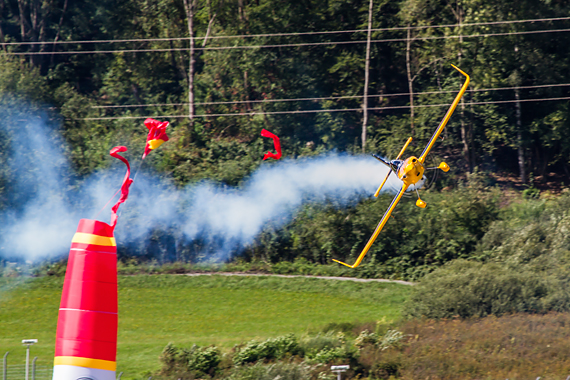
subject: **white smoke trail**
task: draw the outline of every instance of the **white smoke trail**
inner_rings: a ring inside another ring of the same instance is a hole
[[[229,188],[205,182],[179,190],[166,181],[149,174],[139,174],[133,186],[128,200],[121,208],[125,211],[120,217],[116,233],[118,242],[125,244],[148,240],[151,233],[156,229],[173,230],[188,243],[198,239],[218,242],[216,252],[209,252],[216,259],[224,259],[231,253],[251,243],[268,222],[276,227],[288,222],[296,210],[306,202],[322,202],[333,199],[338,205],[349,205],[372,195],[387,173],[387,168],[372,157],[362,155],[331,154],[311,158],[265,163],[239,188]],[[0,255],[25,258],[29,260],[66,255],[79,218],[92,218],[120,185],[124,172],[123,168],[94,175],[71,192],[64,178],[69,178],[70,169],[64,158],[61,141],[56,138],[43,120],[36,117],[21,123],[23,133],[12,133],[10,161],[12,173],[23,173],[11,186],[12,195],[26,194],[25,199],[13,195],[11,200],[21,199],[21,207],[0,210],[0,220],[4,226],[0,240]],[[108,222],[109,206],[98,219]],[[387,187],[398,188],[397,180],[392,176],[393,183]]]

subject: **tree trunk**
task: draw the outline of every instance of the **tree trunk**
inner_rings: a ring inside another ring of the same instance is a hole
[[[460,125],[462,144],[463,145],[462,152],[464,157],[467,162],[469,172],[473,172],[474,167],[473,163],[471,159],[470,142],[470,132],[467,127],[465,121],[465,100],[462,96],[460,106]],[[459,67],[461,67],[462,59],[462,45],[463,41],[462,30],[462,13],[460,9],[457,9],[456,15],[458,22],[459,41],[458,56],[458,61]]]
[[[470,169],[472,173],[477,164],[475,154],[474,143],[474,139],[473,124],[474,126],[473,117],[474,113],[473,100],[473,94],[471,91],[470,96],[470,114],[469,123],[468,136],[468,140],[470,155]]]
[[[244,88],[245,106],[245,110],[247,111],[251,111],[251,105],[249,101],[250,99],[249,93],[248,76],[248,72],[246,69],[243,73],[244,79]]]
[[[243,22],[244,19],[243,14],[243,0],[238,0],[238,14],[240,22]]]
[[[32,0],[28,3],[29,19],[29,24],[25,17],[26,7],[26,3],[22,0],[18,0],[19,10],[30,40],[42,44],[35,44],[31,46],[30,51],[35,52],[41,52],[45,51],[46,44],[45,46],[47,31],[46,24],[53,8],[53,2],[46,0]],[[34,66],[43,69],[45,58],[43,55],[34,55],[30,60]]]
[[[516,117],[517,137],[518,159],[520,177],[522,184],[526,184],[526,178],[525,165],[523,144],[522,137],[521,107],[520,100],[519,88],[515,88],[516,110]]]
[[[188,103],[189,130],[188,131],[191,140],[192,136],[195,112],[194,99],[194,81],[195,49],[195,45],[193,27],[194,10],[195,6],[195,0],[184,0],[184,3],[187,17],[188,29],[190,40],[189,62],[188,85],[188,89],[189,93],[188,98],[189,105]]]
[[[39,29],[40,7],[38,3],[39,0],[31,0],[29,7],[30,29],[29,27],[30,37],[31,41],[36,42],[40,42],[39,35]],[[34,55],[36,56],[32,56],[30,60],[35,67],[39,67],[41,60],[39,55]],[[31,51],[39,51],[39,45],[35,44],[31,46]]]
[[[409,90],[410,112],[410,118],[411,132],[412,138],[415,134],[414,119],[414,110],[413,87],[413,80],[411,70],[411,61],[410,57],[411,51],[411,31],[410,24],[408,24],[407,32],[406,47],[406,64],[408,83]]]
[[[214,13],[214,15],[210,17],[210,18],[207,29],[206,34],[203,41],[202,46],[203,47],[205,47],[210,34],[213,23],[216,16],[216,13]]]
[[[370,0],[369,4],[368,27],[367,41],[366,50],[365,73],[365,78],[363,100],[363,120],[361,140],[362,140],[362,152],[364,153],[366,149],[367,130],[368,118],[368,95],[369,77],[370,55],[371,33],[372,18],[373,0]]]
[[[52,52],[54,52],[56,47],[56,44],[59,39],[65,13],[67,9],[68,4],[68,0],[65,0],[60,18],[56,35],[54,39],[53,44]],[[53,67],[54,61],[54,54],[52,54],[50,60],[50,65],[52,65]]]
[[[18,0],[19,20],[20,25],[21,41],[26,41],[27,32],[26,28],[25,9],[25,0]]]
[[[4,0],[0,0],[0,41],[1,43],[5,43],[5,38],[3,30],[2,20],[3,18],[4,9],[5,3],[4,5]],[[2,48],[5,52],[6,50],[6,46],[4,45],[3,44]]]

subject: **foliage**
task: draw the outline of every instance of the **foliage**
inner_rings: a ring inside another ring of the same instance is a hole
[[[478,250],[481,256],[516,264],[527,264],[539,270],[555,271],[568,265],[570,242],[569,222],[568,209],[570,205],[570,194],[566,191],[563,195],[554,198],[530,199],[512,204],[501,212],[501,218],[490,225],[488,233],[482,238]]]
[[[362,331],[359,336],[355,340],[355,346],[361,349],[367,346],[373,346],[377,347],[382,351],[394,346],[398,346],[404,337],[403,333],[399,331],[389,329],[383,337],[379,337],[375,332],[371,332],[367,330]]]
[[[508,316],[461,320],[455,319],[435,321],[417,320],[410,320],[400,327],[408,337],[400,349],[385,351],[382,357],[378,360],[376,368],[397,367],[398,379],[457,379],[461,380],[480,378],[507,379],[566,378],[569,361],[570,346],[567,326],[570,321],[570,315],[566,313],[549,313],[544,315],[515,314]]]
[[[259,363],[252,366],[241,367],[237,369],[228,377],[225,379],[232,380],[272,380],[276,379],[285,380],[301,380],[312,379],[311,374],[311,367],[305,364],[289,363],[283,363],[278,363],[266,365]]]
[[[303,339],[300,343],[301,348],[304,353],[306,357],[314,357],[316,354],[325,350],[333,350],[338,348],[342,346],[345,342],[344,334],[340,333],[329,332],[325,333],[319,333],[316,335],[307,337]]]
[[[291,157],[331,150],[360,151],[361,115],[357,112],[324,112],[334,108],[359,109],[364,85],[365,44],[348,42],[363,41],[364,32],[320,34],[324,31],[353,31],[367,28],[368,5],[356,1],[304,2],[267,0],[237,3],[216,0],[196,2],[193,31],[196,38],[194,92],[197,119],[175,121],[172,145],[153,163],[183,184],[206,177],[234,184],[256,168],[262,140],[258,133],[261,128],[269,128],[283,138],[285,153]],[[105,165],[100,154],[117,138],[136,145],[145,137],[133,132],[138,123],[131,120],[86,120],[85,117],[145,117],[149,112],[165,115],[183,115],[187,113],[189,66],[187,15],[181,0],[142,1],[44,0],[33,3],[17,0],[6,0],[0,8],[0,36],[4,45],[3,60],[15,53],[23,54],[6,65],[0,90],[13,91],[56,107],[65,116],[64,133],[70,145],[75,169],[84,175]],[[372,10],[373,40],[370,50],[369,113],[367,149],[394,156],[403,137],[411,134],[420,141],[428,139],[446,107],[417,107],[450,102],[462,78],[452,74],[449,63],[456,63],[470,72],[474,89],[521,86],[520,98],[562,98],[567,95],[566,87],[523,87],[564,82],[569,60],[564,32],[553,39],[551,33],[525,33],[530,31],[565,27],[565,20],[528,24],[480,25],[487,22],[564,17],[569,12],[567,3],[524,1],[517,3],[471,0],[446,4],[421,0],[375,3]],[[517,173],[517,162],[512,156],[521,144],[526,165],[541,177],[549,170],[568,171],[568,106],[562,101],[525,103],[519,129],[513,103],[485,104],[494,101],[513,101],[514,90],[469,92],[445,133],[445,140],[436,153],[449,156],[455,166],[471,170],[490,161],[501,169]],[[409,96],[382,96],[410,91],[416,93],[413,112],[408,108]],[[217,157],[219,151],[236,151],[236,162]],[[321,100],[280,102],[276,100],[313,97]],[[493,33],[493,38],[456,37]],[[445,28],[411,28],[426,25],[449,25]],[[98,50],[116,52],[107,54],[87,53]],[[270,36],[284,33],[298,33],[290,36]],[[131,40],[115,44],[108,40]],[[324,111],[295,114],[307,110]],[[244,46],[248,49],[225,49]],[[76,51],[83,54],[61,54]]]
[[[474,317],[482,317],[490,315],[500,315],[519,312],[538,313],[544,313],[551,310],[570,310],[570,298],[556,290],[564,284],[556,278],[544,275],[520,266],[507,266],[503,264],[470,262],[462,260],[457,260],[444,266],[425,276],[414,289],[404,308],[404,312],[408,317],[445,318],[459,317],[463,318]]]
[[[218,367],[221,361],[221,355],[219,350],[215,347],[200,347],[193,345],[189,350],[182,348],[178,348],[170,342],[163,350],[160,359],[162,366],[160,375],[169,377],[182,376],[188,373],[192,376],[201,377],[206,375],[213,376],[219,369]]]
[[[239,348],[233,359],[235,365],[243,365],[249,363],[254,363],[260,361],[267,361],[275,359],[281,359],[287,355],[297,355],[302,352],[298,342],[295,336],[291,334],[279,337],[261,342],[253,341],[248,342],[244,347]]]
[[[305,349],[304,353],[306,358],[309,363],[334,364],[346,362],[353,360],[355,357],[355,352],[354,347],[350,341],[344,333],[338,332],[334,335],[332,331],[324,334],[318,334],[313,337],[308,337],[303,340],[302,345]]]
[[[339,347],[330,349],[323,349],[318,352],[313,356],[308,358],[310,362],[326,364],[335,364],[345,362],[353,358],[354,352],[353,350],[347,349],[347,347],[343,346]]]

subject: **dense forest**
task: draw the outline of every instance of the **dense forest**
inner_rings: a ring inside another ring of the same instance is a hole
[[[256,165],[248,156],[262,126],[282,136],[287,155],[295,156],[330,150],[380,152],[388,156],[398,150],[409,134],[417,138],[420,150],[457,90],[461,79],[449,66],[453,62],[471,75],[472,84],[449,128],[439,154],[452,155],[462,170],[484,167],[520,175],[524,181],[553,172],[568,175],[567,100],[567,88],[569,6],[563,1],[517,1],[513,2],[408,0],[399,2],[375,1],[197,1],[71,1],[67,0],[41,1],[15,0],[0,4],[0,38],[3,49],[3,92],[17,92],[56,107],[65,120],[63,128],[78,173],[87,173],[104,164],[108,141],[124,138],[145,116],[169,116],[176,129],[176,144],[171,144],[155,165],[171,173],[181,184],[209,176],[234,185]],[[365,90],[369,4],[372,8],[369,81]],[[365,142],[362,138],[363,93],[368,94]]]
[[[387,157],[395,156],[409,135],[415,137],[409,153],[420,153],[464,79],[449,66],[455,64],[471,75],[471,84],[433,153],[451,163],[453,175],[436,183],[435,189],[453,190],[451,197],[463,207],[451,203],[449,194],[436,191],[427,196],[442,204],[442,209],[429,211],[417,222],[420,233],[410,238],[413,227],[403,228],[404,218],[397,219],[370,255],[387,266],[384,273],[415,279],[419,267],[483,252],[478,244],[492,222],[501,219],[499,196],[489,187],[506,178],[532,196],[536,187],[547,185],[558,190],[570,181],[569,56],[570,4],[561,0],[488,1],[484,0],[442,1],[412,0],[394,1],[154,0],[6,0],[0,2],[0,35],[1,53],[0,91],[6,108],[25,100],[60,121],[74,175],[80,178],[110,165],[109,148],[118,144],[142,148],[145,136],[140,127],[147,116],[171,121],[171,141],[150,157],[153,167],[180,187],[206,179],[237,187],[260,165],[264,144],[259,132],[264,127],[281,137],[285,157],[298,158],[329,152],[378,153]],[[245,258],[275,261],[302,258],[319,263],[330,262],[331,257],[346,259],[355,255],[388,202],[389,197],[378,202],[365,201],[347,210],[321,205],[305,207],[292,223],[277,231],[269,227],[245,253]],[[7,174],[2,174],[2,189],[9,187]],[[11,206],[5,196],[1,207]],[[178,253],[171,258],[190,257]]]

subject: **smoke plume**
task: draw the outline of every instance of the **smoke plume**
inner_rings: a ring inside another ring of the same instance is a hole
[[[157,230],[170,231],[185,245],[195,241],[215,243],[215,249],[204,252],[206,258],[220,260],[251,243],[268,223],[278,227],[289,221],[299,207],[308,202],[332,201],[342,206],[350,205],[373,194],[387,172],[387,168],[372,157],[363,155],[329,154],[316,157],[263,163],[239,188],[230,188],[205,181],[178,190],[169,181],[148,173],[139,173],[132,186],[129,200],[123,205],[116,232],[117,242],[135,246],[146,240]],[[120,186],[124,173],[124,165],[118,162],[111,170],[97,173],[86,179],[76,180],[64,154],[65,147],[55,125],[50,125],[47,118],[28,114],[20,114],[4,124],[0,131],[5,141],[0,158],[5,169],[0,173],[0,181],[4,184],[0,214],[2,233],[0,239],[0,256],[33,260],[62,256],[68,253],[71,239],[81,218],[95,218],[109,222],[110,206],[98,213]],[[129,151],[125,156],[131,160],[142,152]],[[388,183],[387,188],[398,188],[398,183]]]

